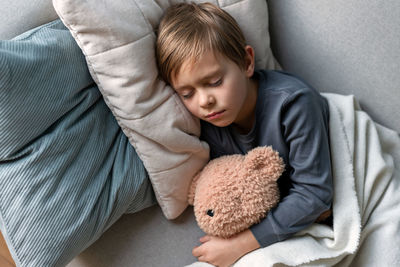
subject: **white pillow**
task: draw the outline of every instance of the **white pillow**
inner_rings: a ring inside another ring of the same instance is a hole
[[[199,141],[200,127],[199,121],[188,112],[172,89],[159,79],[156,64],[154,46],[156,37],[154,32],[165,9],[171,4],[184,1],[150,0],[105,0],[101,1],[91,0],[53,0],[54,7],[63,22],[69,29],[85,55],[91,75],[98,85],[105,100],[126,135],[142,160],[148,172],[158,201],[165,216],[169,219],[179,216],[187,206],[187,194],[189,184],[192,178],[208,161],[208,144]],[[232,14],[241,26],[249,43],[254,46],[257,59],[257,67],[272,68],[276,66],[269,44],[267,5],[265,0],[219,0],[214,2]]]

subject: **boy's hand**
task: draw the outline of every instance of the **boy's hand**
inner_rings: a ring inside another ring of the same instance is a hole
[[[200,239],[201,245],[194,248],[192,252],[193,256],[197,257],[199,261],[206,262],[219,267],[227,267],[231,265],[235,262],[241,257],[251,251],[260,247],[257,241],[254,237],[250,230],[246,230],[230,238],[226,239],[221,238],[207,235],[201,238]]]

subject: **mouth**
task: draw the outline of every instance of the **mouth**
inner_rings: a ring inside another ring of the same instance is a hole
[[[226,110],[221,110],[223,111],[215,112],[211,113],[205,116],[207,119],[212,120],[216,119],[222,116],[222,115],[225,111]]]

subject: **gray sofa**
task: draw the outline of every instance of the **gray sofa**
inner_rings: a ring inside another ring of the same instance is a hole
[[[283,69],[301,76],[320,91],[344,94],[353,94],[374,120],[400,133],[400,112],[398,106],[400,102],[400,55],[398,51],[400,44],[400,2],[395,0],[384,1],[370,0],[336,1],[320,0],[301,1],[297,0],[268,0],[272,48]],[[198,240],[203,234],[196,224],[191,208],[189,208],[177,219],[170,221],[164,217],[159,206],[154,206],[138,213],[124,216],[118,221],[97,241],[72,261],[67,267],[136,266],[184,266],[197,260],[191,255],[192,248],[198,244]],[[7,39],[36,26],[57,18],[50,1],[44,0],[26,2],[5,0],[0,5],[2,12],[0,19],[0,39]]]
[[[379,1],[344,1],[340,0],[332,1],[295,1],[269,0],[271,42],[274,53],[284,69],[297,74],[303,77],[321,91],[355,95],[364,109],[378,122],[400,133],[400,74],[400,55],[398,51],[400,44],[400,3],[396,1],[387,1],[383,4]],[[69,267],[98,266],[182,266],[196,260],[191,255],[191,250],[202,233],[196,226],[192,212],[189,207],[184,214],[175,221],[168,221],[164,219],[158,207],[153,207],[136,214],[124,216],[98,241],[71,263]]]

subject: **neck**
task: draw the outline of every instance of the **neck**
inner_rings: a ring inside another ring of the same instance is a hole
[[[248,89],[249,87],[249,89],[243,109],[241,112],[240,117],[239,116],[233,125],[239,132],[239,133],[244,134],[248,133],[252,128],[255,122],[255,111],[257,99],[258,83],[258,81],[254,79],[249,79]]]

